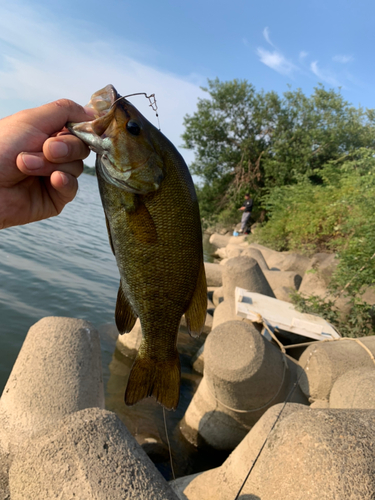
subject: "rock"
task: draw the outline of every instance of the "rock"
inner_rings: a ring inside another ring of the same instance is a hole
[[[283,405],[277,405],[268,410],[224,463],[221,467],[199,474],[178,479],[170,484],[181,500],[228,500],[236,497],[255,460],[257,461],[242,489],[239,498],[243,499],[286,500],[327,500],[338,499],[369,500],[375,498],[375,459],[373,451],[373,445],[375,438],[375,410],[351,410],[311,409],[301,405],[287,404],[281,413]],[[273,427],[279,415],[278,423]]]
[[[374,364],[369,354],[357,341],[361,343],[370,350],[373,356],[375,355],[375,336],[370,336],[357,339],[342,338],[336,341],[315,343],[311,345],[304,351],[299,360],[299,363],[304,371],[299,382],[301,389],[306,396],[312,402],[316,400],[329,400],[329,398],[333,385],[339,377],[350,370],[362,367],[370,368],[374,369]]]
[[[99,336],[97,331],[89,322],[77,319],[54,317],[48,317],[42,319],[30,328],[7,383],[0,401],[0,444],[5,452],[14,451],[37,432],[51,425],[58,425],[58,420],[69,414],[88,407],[104,407],[104,397]]]
[[[370,368],[360,368],[346,372],[336,380],[331,390],[329,404],[330,408],[342,408],[365,409],[375,409],[375,372],[374,367]]]
[[[242,251],[241,256],[243,257],[247,257],[255,259],[258,263],[259,267],[263,270],[261,271],[269,270],[269,268],[260,250],[251,246],[249,246]]]
[[[310,262],[310,266],[306,270],[299,289],[299,292],[307,296],[314,295],[321,297],[325,297],[328,295],[327,288],[334,270],[337,267],[338,261],[335,254],[318,253],[314,255]]]
[[[205,267],[206,277],[207,282],[207,286],[218,287],[222,286],[222,267],[217,264],[204,262]]]
[[[176,500],[176,496],[136,441],[115,414],[98,408],[91,408],[73,414],[60,421],[58,425],[52,427],[47,435],[36,437],[20,450],[11,466],[9,476],[9,485],[12,500],[27,500],[31,499],[50,500],[54,498],[67,499],[76,498],[81,500],[152,499]]]
[[[264,270],[263,272],[268,282],[273,290],[283,287],[287,287],[296,290],[298,290],[300,286],[302,281],[302,277],[298,274],[292,271],[278,271]]]
[[[210,236],[209,243],[217,247],[218,248],[226,247],[226,246],[229,242],[232,236],[231,234],[223,235],[221,235],[217,233],[214,233]]]
[[[212,297],[212,301],[216,308],[219,304],[219,303],[223,301],[224,300],[223,291],[223,287],[221,286],[222,287],[217,287],[214,292]]]
[[[254,325],[238,321],[231,321],[216,327],[207,338],[204,349],[204,376],[186,412],[181,425],[181,430],[185,437],[197,447],[208,446],[216,449],[231,450],[241,441],[249,430],[270,406],[284,400],[297,378],[296,362],[285,356],[286,366],[280,350],[262,337]],[[293,401],[307,402],[298,389],[293,395]]]

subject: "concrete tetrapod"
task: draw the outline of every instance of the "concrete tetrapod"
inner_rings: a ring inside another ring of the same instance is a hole
[[[228,458],[221,467],[199,474],[178,479],[170,484],[181,500],[234,500],[248,475],[238,499],[255,500],[334,500],[371,500],[375,498],[375,457],[373,451],[373,445],[375,438],[375,410],[358,410],[312,409],[301,405],[287,404],[285,410],[281,404],[273,407],[263,416]],[[252,470],[251,469],[259,453],[259,457]],[[282,409],[280,417],[275,426],[274,425]]]
[[[97,331],[89,322],[77,319],[57,317],[48,317],[42,319],[30,328],[7,383],[0,401],[0,446],[4,452],[13,452],[33,435],[51,424],[55,425],[58,420],[71,413],[89,407],[104,407],[104,397],[99,336]]]
[[[250,291],[273,297],[275,296],[269,284],[256,260],[250,257],[240,257],[229,259],[223,267],[222,277],[223,283],[223,291],[224,301],[217,306],[214,313],[213,328],[215,328],[223,322],[234,320],[238,320],[235,311],[235,288],[240,287]]]
[[[204,376],[189,406],[181,423],[181,431],[188,440],[198,447],[207,446],[217,449],[226,450],[233,450],[251,428],[269,407],[285,399],[297,378],[297,366],[295,361],[285,356],[272,344],[263,337],[252,324],[239,321],[231,321],[220,325],[211,332],[206,341],[204,351]],[[297,387],[291,400],[297,402],[308,403]]]
[[[177,500],[176,496],[137,442],[115,414],[98,408],[91,408],[74,413],[62,420],[45,435],[37,436],[18,452],[11,466],[9,474],[9,487],[12,500],[49,500],[53,499],[68,500],[75,498],[82,500]]]
[[[366,409],[375,409],[375,367],[373,368],[359,368],[355,370],[350,370],[337,379],[332,388],[330,395],[329,408],[343,408]]]
[[[371,356],[375,356],[375,336],[369,336],[355,339],[345,338],[336,341],[326,342],[318,342],[311,345],[306,349],[299,360],[299,363],[303,369],[308,363],[308,370],[303,371],[299,384],[301,389],[306,396],[312,402],[316,400],[329,400],[330,393],[334,383],[340,376],[349,371],[360,367],[375,368],[374,362]]]

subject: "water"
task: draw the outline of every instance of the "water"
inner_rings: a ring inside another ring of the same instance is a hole
[[[5,385],[28,330],[32,325],[45,316],[64,316],[85,319],[97,326],[114,322],[114,313],[119,281],[119,276],[114,257],[109,246],[103,210],[95,176],[81,175],[80,180],[80,189],[74,201],[66,206],[62,213],[57,217],[24,226],[0,230],[0,394]],[[161,408],[149,399],[130,409],[123,404],[123,396],[126,383],[125,379],[120,379],[118,387],[107,393],[107,407],[116,412],[134,434],[139,436],[140,441],[145,438],[148,428],[148,436],[155,437],[157,444],[165,443]],[[186,334],[179,343],[182,365],[182,380],[181,403],[177,412],[168,414],[170,433],[176,434],[179,422],[200,380],[199,375],[193,374],[189,362],[190,358],[198,349],[203,340],[195,341]],[[101,337],[104,381],[106,385],[111,377],[109,366],[119,354],[115,349],[116,335]],[[179,436],[171,436],[173,449],[186,458],[180,469],[182,475],[188,470],[194,472],[199,470],[189,460],[196,452],[188,447]],[[210,254],[212,248],[208,242],[208,238],[204,238],[205,261],[212,261]],[[161,460],[161,471],[165,467],[165,461]],[[119,360],[126,365],[127,360]]]

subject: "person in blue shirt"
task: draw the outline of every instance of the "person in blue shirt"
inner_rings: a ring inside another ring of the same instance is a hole
[[[244,197],[245,200],[243,204],[239,209],[239,210],[243,212],[241,220],[241,228],[239,232],[242,233],[248,233],[248,225],[249,223],[253,205],[253,201],[250,197],[250,193],[246,193]]]

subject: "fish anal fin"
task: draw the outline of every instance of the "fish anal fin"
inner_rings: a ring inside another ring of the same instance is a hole
[[[170,360],[162,361],[158,361],[138,355],[131,370],[125,394],[125,404],[129,406],[133,405],[139,401],[150,396],[155,397],[156,401],[169,410],[174,410],[178,407],[180,387],[181,371],[179,357],[176,350],[176,356]]]
[[[204,264],[203,260],[202,260],[198,276],[196,287],[188,308],[185,313],[185,317],[189,334],[193,337],[198,337],[203,329],[206,320],[207,310],[207,287]]]
[[[134,237],[138,243],[142,243],[149,244],[156,243],[158,238],[155,224],[146,206],[143,202],[139,200],[136,207],[136,210],[131,212],[129,211],[126,212],[127,223],[130,230]]]
[[[121,281],[118,292],[115,313],[115,320],[117,328],[120,334],[130,332],[134,326],[137,316],[133,311],[130,304],[127,299],[123,291]]]

